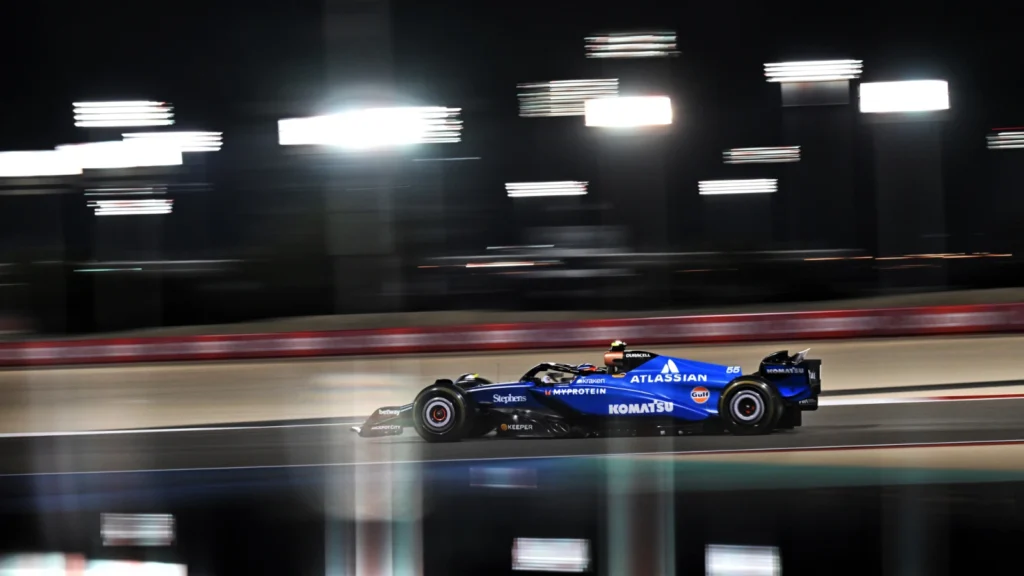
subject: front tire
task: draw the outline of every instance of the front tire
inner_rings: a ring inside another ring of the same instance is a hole
[[[783,411],[782,402],[772,387],[760,379],[744,377],[733,382],[727,387],[720,400],[719,413],[727,430],[734,435],[756,435],[769,434],[776,428]]]
[[[455,387],[441,384],[429,387],[420,393],[415,400],[413,412],[415,430],[425,441],[433,443],[446,442],[456,442],[464,438],[473,425],[472,410],[470,402],[462,392]]]

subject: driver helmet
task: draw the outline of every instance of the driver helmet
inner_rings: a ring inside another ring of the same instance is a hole
[[[597,369],[595,365],[587,363],[584,363],[577,366],[577,370],[580,372],[593,372]]]
[[[556,382],[555,381],[549,374],[545,373],[541,378],[542,383],[549,384],[553,384]]]
[[[609,351],[613,351],[617,352],[620,351],[624,351],[627,345],[625,341],[619,340],[614,340],[611,344]]]

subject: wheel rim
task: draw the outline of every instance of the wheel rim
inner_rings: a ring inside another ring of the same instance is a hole
[[[455,408],[452,402],[445,398],[433,398],[425,404],[422,411],[423,421],[427,429],[436,433],[442,433],[448,431],[453,427],[455,422],[454,417]]]
[[[735,395],[730,404],[730,411],[732,415],[737,421],[748,424],[752,424],[759,421],[765,411],[764,402],[760,395],[755,392],[749,391],[743,391]]]

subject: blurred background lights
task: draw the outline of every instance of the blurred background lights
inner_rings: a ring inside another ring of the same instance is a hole
[[[172,211],[173,199],[135,199],[133,200],[94,200],[87,202],[87,206],[93,208],[95,216],[143,215],[159,215],[170,214]]]
[[[121,102],[78,102],[73,104],[75,125],[79,127],[93,128],[102,127],[165,126],[174,124],[173,107],[163,102],[139,101],[125,101]]]
[[[585,102],[592,99],[618,97],[619,85],[618,79],[586,79],[582,80],[564,80],[536,83],[523,83],[518,85],[519,117],[536,117],[581,116],[585,114]]]
[[[987,136],[987,148],[995,150],[1000,149],[1017,149],[1024,148],[1024,128],[1008,130],[999,130]]]
[[[57,150],[71,154],[75,163],[82,169],[122,169],[142,167],[175,166],[183,163],[181,150],[175,145],[160,141],[155,141],[134,139],[127,141],[111,141],[59,146]]]
[[[587,182],[579,181],[554,181],[550,182],[531,182],[509,183],[505,185],[508,197],[514,198],[531,197],[556,196],[579,196],[587,194]]]
[[[647,96],[645,97],[626,97],[591,100],[586,102],[585,107],[586,125],[596,127],[634,127],[660,125],[668,125],[672,123],[673,117],[671,101],[668,97],[660,96]]]
[[[20,151],[0,152],[0,177],[7,178],[47,177],[77,175],[82,173],[82,168],[76,161],[75,156],[66,151],[56,150],[43,150],[41,151]]]
[[[84,571],[84,576],[123,576],[128,574],[142,576],[188,576],[188,567],[183,564],[160,562],[124,560],[89,559]]]
[[[781,163],[800,162],[800,146],[780,146],[776,147],[736,148],[723,151],[723,161],[727,164]]]
[[[542,572],[577,573],[586,572],[590,570],[591,565],[590,540],[582,539],[516,538],[513,543],[512,552],[512,570],[517,571]]]
[[[183,152],[211,152],[220,151],[222,144],[222,132],[179,131],[177,132],[154,132],[126,133],[121,136],[126,140],[150,140],[168,143],[177,147]]]
[[[102,513],[101,518],[101,534],[104,546],[170,546],[175,540],[175,522],[172,514],[134,514]]]
[[[356,110],[338,114],[306,118],[284,119],[279,121],[279,144],[284,145],[318,145],[335,146],[351,149],[365,149],[434,143],[456,143],[461,141],[462,122],[459,108],[429,107],[399,107]]]
[[[913,112],[947,110],[950,106],[947,82],[942,80],[920,80],[910,81],[867,83],[860,84],[860,112],[865,113]]]
[[[678,54],[676,43],[676,33],[669,31],[644,32],[598,34],[585,38],[586,58],[644,58],[673,56]]]
[[[777,179],[742,179],[738,180],[721,180],[699,181],[699,195],[719,195],[742,194],[765,193],[773,193],[777,191]]]
[[[706,568],[705,572],[707,576],[780,576],[782,572],[779,551],[777,547],[766,547],[719,545],[707,545],[706,550]]]
[[[831,60],[829,61],[813,61],[770,63],[764,64],[765,74],[769,82],[819,82],[859,78],[862,71],[862,60]]]

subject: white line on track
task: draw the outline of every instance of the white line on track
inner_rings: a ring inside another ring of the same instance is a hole
[[[362,424],[364,419],[341,422],[329,422],[296,424],[248,425],[209,427],[187,427],[109,430],[79,431],[30,432],[20,433],[0,433],[0,439],[63,437],[121,435],[134,435],[171,433],[206,432],[260,430],[327,427],[342,427]]]
[[[1024,400],[1024,396],[1011,395],[1007,396],[1000,395],[971,397],[964,396],[950,397],[896,397],[892,398],[836,399],[827,398],[819,400],[819,406],[848,406],[894,404],[949,402],[978,401],[1011,400]]]

